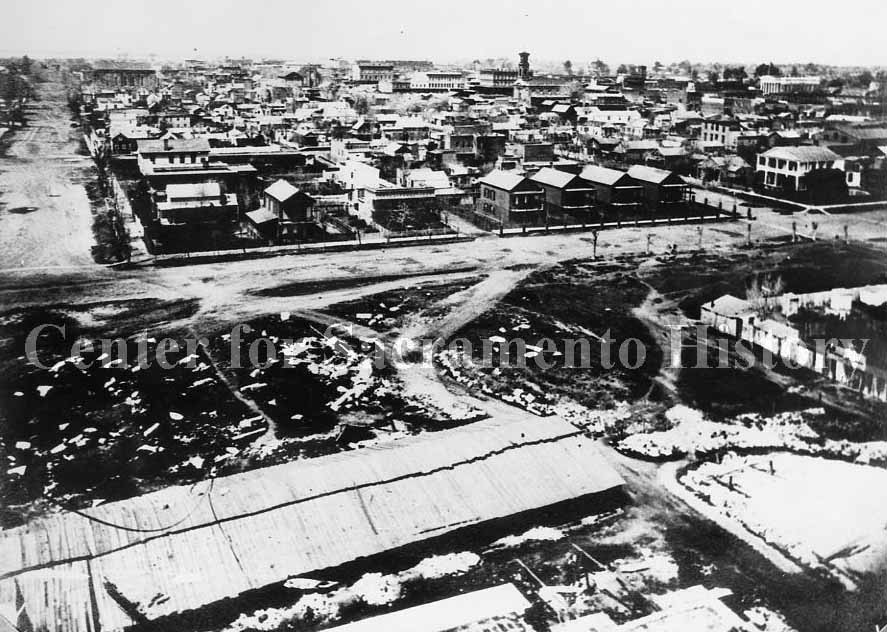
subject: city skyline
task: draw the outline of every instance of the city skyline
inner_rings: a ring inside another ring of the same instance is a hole
[[[740,5],[689,0],[675,6],[644,0],[601,6],[567,0],[554,12],[527,1],[483,4],[456,0],[443,6],[420,6],[399,0],[370,4],[351,1],[321,6],[268,0],[256,11],[226,0],[211,3],[201,0],[182,5],[167,0],[130,2],[106,7],[96,0],[61,5],[50,0],[40,0],[11,7],[0,30],[0,53],[8,55],[110,57],[155,55],[161,59],[232,56],[271,57],[319,62],[332,58],[413,58],[449,62],[514,56],[519,49],[531,50],[534,60],[550,62],[569,59],[578,64],[598,58],[611,63],[669,63],[687,59],[696,63],[719,62],[751,64],[766,61],[783,64],[808,62],[841,66],[887,66],[887,51],[878,46],[887,6],[875,0],[864,0],[856,5],[857,12],[868,17],[852,31],[834,31],[831,14],[812,11],[817,3],[789,1],[776,4],[751,0]]]

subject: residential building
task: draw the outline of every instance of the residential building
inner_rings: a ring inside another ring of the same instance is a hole
[[[702,141],[716,142],[722,145],[727,149],[735,150],[737,146],[737,141],[743,130],[739,121],[730,117],[720,116],[716,116],[704,120],[702,124],[701,137]]]
[[[634,165],[628,171],[628,175],[638,181],[644,189],[644,197],[646,205],[652,210],[665,211],[685,204],[689,193],[689,186],[676,172],[639,165]]]
[[[588,165],[583,168],[579,175],[582,179],[590,184],[595,190],[595,197],[597,205],[609,211],[627,213],[633,213],[641,204],[643,197],[643,187],[639,182],[623,171],[595,165]]]
[[[590,183],[578,176],[571,173],[552,168],[546,167],[531,176],[530,180],[542,187],[545,194],[545,209],[548,216],[557,215],[570,215],[578,219],[584,220],[588,218],[594,206],[596,190]]]
[[[224,193],[220,184],[214,182],[197,184],[169,184],[163,192],[159,192],[155,200],[156,218],[160,224],[168,226],[203,223],[230,224],[236,220],[238,212],[238,203],[235,195]]]
[[[835,167],[840,156],[826,147],[808,146],[796,146],[794,147],[775,147],[757,156],[756,176],[765,187],[773,189],[785,189],[797,191],[806,190],[805,177],[810,171],[817,169],[830,169]]]
[[[545,192],[538,183],[516,173],[497,170],[490,173],[478,181],[479,186],[476,211],[480,214],[496,219],[504,224],[512,224],[527,225],[539,223],[544,218]]]
[[[293,239],[304,239],[309,236],[315,226],[313,209],[315,202],[313,198],[285,180],[279,179],[263,191],[262,198],[262,207],[275,217],[277,221],[277,241],[282,242],[289,241]]]

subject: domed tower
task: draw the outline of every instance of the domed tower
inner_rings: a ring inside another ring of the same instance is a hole
[[[518,54],[520,59],[518,66],[518,73],[519,79],[527,81],[531,76],[530,66],[529,61],[529,52],[522,52]]]

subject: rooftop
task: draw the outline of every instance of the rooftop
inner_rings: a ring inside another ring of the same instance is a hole
[[[839,155],[833,151],[825,147],[817,146],[784,146],[782,147],[775,147],[763,153],[762,156],[805,162],[836,161],[840,159]]]

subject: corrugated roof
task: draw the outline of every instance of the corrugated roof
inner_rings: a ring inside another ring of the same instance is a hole
[[[179,486],[73,513],[61,513],[0,533],[0,596],[14,589],[17,582],[27,590],[28,615],[36,628],[44,625],[59,632],[84,629],[59,624],[58,614],[64,607],[88,610],[90,600],[81,597],[94,591],[100,627],[107,632],[132,624],[108,592],[109,585],[150,620],[194,609],[296,576],[332,567],[474,525],[616,488],[624,483],[599,452],[593,439],[558,417],[491,420],[316,459],[302,460],[240,473],[193,486]],[[90,573],[58,573],[72,563],[83,564],[89,563]],[[129,526],[131,530],[121,530],[108,524]]]

